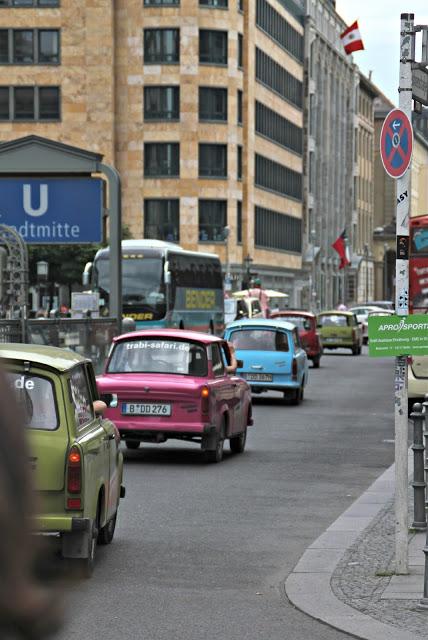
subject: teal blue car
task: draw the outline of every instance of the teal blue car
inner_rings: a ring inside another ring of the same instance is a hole
[[[268,391],[278,391],[283,393],[285,401],[297,405],[302,402],[304,395],[304,390],[308,380],[308,361],[306,353],[301,344],[298,330],[294,324],[280,319],[253,319],[233,322],[226,327],[225,338],[234,345],[238,362],[237,374],[244,378],[251,387],[252,393],[260,393]]]

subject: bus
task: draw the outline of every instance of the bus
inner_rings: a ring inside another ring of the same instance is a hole
[[[129,317],[136,321],[136,328],[168,327],[189,329],[221,335],[224,329],[223,285],[221,262],[217,255],[213,254],[188,251],[175,244],[161,241],[136,239],[122,241],[122,302],[123,318]],[[100,294],[102,315],[108,315],[109,287],[109,247],[100,250],[95,254],[94,262],[86,264],[83,283]]]
[[[428,313],[428,215],[424,215],[410,218],[410,253],[409,276],[409,313]]]

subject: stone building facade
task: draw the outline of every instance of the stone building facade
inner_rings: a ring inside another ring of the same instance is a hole
[[[303,0],[255,0],[251,2],[219,0],[84,0],[7,0],[0,5],[0,63],[3,69],[0,90],[0,142],[34,133],[101,153],[118,169],[122,177],[124,222],[135,237],[152,237],[181,243],[182,247],[216,252],[230,266],[234,287],[238,289],[249,270],[258,273],[264,286],[279,288],[291,294],[291,303],[297,303],[295,280],[301,267],[303,140]]]
[[[302,280],[302,297],[305,305],[314,308],[327,308],[348,301],[347,269],[338,270],[339,260],[331,245],[342,232],[346,231],[351,247],[354,227],[357,223],[357,212],[354,206],[355,132],[357,126],[356,102],[359,78],[351,57],[345,54],[339,35],[347,27],[335,10],[335,3],[328,0],[306,0],[305,46],[305,138],[304,160],[305,164],[304,201],[304,258],[305,276]]]

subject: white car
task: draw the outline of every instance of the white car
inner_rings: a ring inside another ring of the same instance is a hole
[[[373,312],[383,312],[386,310],[379,307],[372,305],[362,305],[360,306],[351,307],[349,310],[355,314],[358,322],[361,326],[363,339],[363,344],[367,344],[368,340],[368,316]]]

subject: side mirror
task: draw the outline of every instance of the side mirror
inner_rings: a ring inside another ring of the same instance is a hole
[[[243,368],[244,366],[244,361],[241,359],[237,359],[237,368]]]
[[[102,417],[104,414],[107,408],[107,406],[105,402],[101,400],[95,400],[93,403],[93,408],[96,416],[98,416]]]

